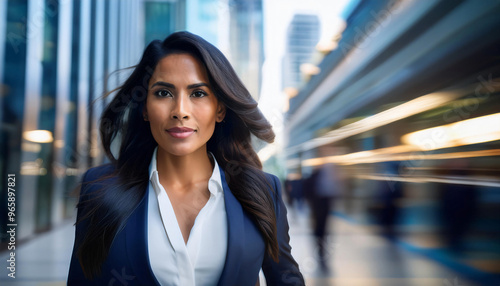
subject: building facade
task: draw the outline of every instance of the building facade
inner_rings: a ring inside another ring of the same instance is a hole
[[[311,78],[290,101],[290,107],[285,125],[288,138],[286,152],[288,177],[305,181],[304,193],[312,192],[307,180],[315,170],[329,164],[336,165],[335,175],[343,178],[343,184],[331,184],[336,193],[335,212],[360,224],[379,227],[380,232],[403,243],[418,241],[420,236],[439,243],[418,248],[443,250],[440,254],[448,260],[490,275],[495,272],[483,265],[492,266],[499,261],[498,241],[500,220],[500,181],[498,176],[500,149],[500,68],[499,59],[500,34],[494,33],[500,24],[500,2],[492,1],[480,5],[475,1],[417,1],[359,1],[346,18],[346,28],[338,35],[332,35],[332,50],[326,53],[318,68],[321,72]]]
[[[0,106],[1,110],[0,157],[1,183],[0,202],[1,206],[0,221],[2,232],[8,221],[7,205],[8,199],[7,178],[9,174],[15,178],[15,221],[17,225],[17,239],[22,241],[60,224],[66,219],[74,216],[78,182],[83,172],[90,167],[107,162],[100,148],[100,139],[98,133],[98,121],[104,105],[110,100],[102,96],[121,84],[128,71],[123,69],[137,64],[143,50],[145,40],[154,33],[145,19],[145,10],[150,11],[151,3],[140,0],[124,1],[113,0],[105,1],[94,0],[52,1],[35,0],[23,1],[0,1]],[[3,250],[8,237],[0,236]]]

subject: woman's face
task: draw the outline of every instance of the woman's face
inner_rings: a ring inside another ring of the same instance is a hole
[[[171,54],[159,61],[149,82],[146,106],[144,112],[144,119],[149,121],[152,134],[159,147],[171,154],[177,156],[183,156],[188,155],[202,148],[206,151],[206,144],[213,134],[216,122],[221,122],[225,115],[225,108],[216,98],[209,83],[207,72],[202,63],[189,54]]]

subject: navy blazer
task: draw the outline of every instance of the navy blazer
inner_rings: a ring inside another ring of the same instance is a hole
[[[277,177],[266,173],[267,178],[272,184],[275,192],[271,192],[275,204],[279,249],[279,263],[274,262],[265,250],[265,243],[253,220],[230,191],[225,178],[224,171],[220,168],[227,217],[228,233],[228,245],[225,264],[217,285],[255,285],[258,281],[258,275],[261,267],[266,278],[267,285],[304,285],[304,281],[296,262],[292,257],[289,242],[288,225],[285,207],[282,200],[280,183]],[[68,285],[160,285],[153,274],[150,264],[148,253],[147,211],[148,207],[147,191],[127,220],[125,226],[116,235],[111,245],[108,256],[102,267],[102,275],[90,281],[85,278],[76,254],[78,238],[83,238],[88,221],[84,221],[76,226],[75,244],[72,255],[68,279]],[[90,183],[103,176],[110,174],[113,170],[111,164],[92,168],[87,171],[83,178],[80,197],[84,194],[91,194],[98,189],[100,184]],[[82,214],[79,208],[77,222]]]

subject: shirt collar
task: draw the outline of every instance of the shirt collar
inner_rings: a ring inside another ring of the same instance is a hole
[[[219,166],[215,157],[211,152],[209,152],[214,162],[214,166],[213,171],[208,183],[208,187],[211,194],[216,195],[217,193],[221,193],[223,189],[222,186],[221,176]],[[153,153],[150,163],[149,168],[149,176],[150,182],[154,183],[159,184],[159,180],[157,168],[157,152],[158,146],[156,146]],[[157,188],[153,188],[156,190]]]

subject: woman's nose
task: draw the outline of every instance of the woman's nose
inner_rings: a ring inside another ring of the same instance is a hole
[[[179,120],[184,119],[188,119],[189,117],[189,104],[188,99],[184,96],[180,96],[175,100],[175,104],[172,111],[172,118],[175,119]]]

